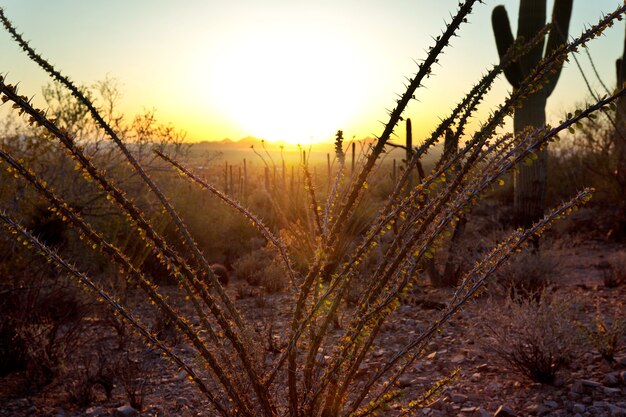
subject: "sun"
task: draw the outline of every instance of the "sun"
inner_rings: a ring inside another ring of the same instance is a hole
[[[358,47],[342,36],[334,36],[324,32],[287,27],[275,27],[270,30],[249,30],[230,40],[207,59],[208,75],[205,94],[212,98],[213,104],[247,134],[273,141],[280,140],[295,144],[331,140],[337,130],[346,129],[363,107],[368,78],[367,59]]]

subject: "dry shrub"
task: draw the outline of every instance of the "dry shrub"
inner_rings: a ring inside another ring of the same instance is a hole
[[[150,366],[146,357],[132,358],[128,352],[124,352],[121,356],[119,363],[115,366],[115,375],[119,383],[124,390],[130,406],[140,411],[143,410],[145,396],[148,388],[148,384],[151,374]]]
[[[250,286],[263,286],[268,293],[276,293],[287,287],[287,277],[284,268],[281,266],[280,261],[276,256],[275,251],[268,248],[261,248],[243,256],[235,262],[233,266],[237,277],[244,279]]]
[[[83,329],[84,319],[90,307],[81,300],[76,289],[68,287],[64,279],[56,278],[45,278],[35,275],[28,276],[26,280],[4,288],[0,293],[0,375],[6,375],[15,371],[25,371],[24,375],[29,389],[38,389],[50,383],[63,369],[66,358],[75,351],[80,342],[79,336]]]
[[[246,254],[237,260],[233,265],[234,270],[237,277],[246,281],[250,286],[257,286],[261,285],[262,276],[262,272],[271,262],[271,258],[268,252],[263,249],[259,249]]]
[[[494,302],[485,309],[478,321],[480,330],[488,337],[481,338],[483,347],[500,359],[505,366],[537,382],[554,383],[557,372],[574,358],[578,344],[573,317],[572,303],[544,293],[538,299],[518,296],[514,298],[505,297],[499,302]]]
[[[98,400],[97,390],[98,386],[104,393],[107,400],[111,400],[114,383],[114,370],[109,357],[101,347],[95,353],[84,357],[82,366],[77,366],[72,369],[66,380],[65,389],[68,396],[68,401],[82,407],[87,406]]]
[[[556,260],[548,253],[542,252],[524,252],[513,258],[505,265],[501,269],[496,275],[496,281],[503,291],[512,295],[517,294],[524,297],[541,295],[545,289],[553,283],[553,277],[557,264]]]
[[[266,291],[271,294],[279,292],[284,289],[287,285],[287,281],[285,271],[282,265],[280,265],[276,260],[267,266],[263,272],[262,284]]]
[[[626,252],[621,252],[613,258],[609,263],[609,267],[604,272],[603,278],[604,284],[607,288],[612,288],[617,287],[626,283]]]

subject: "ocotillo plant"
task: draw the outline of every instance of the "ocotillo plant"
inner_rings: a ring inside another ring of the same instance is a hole
[[[432,390],[422,393],[403,392],[396,382],[424,352],[433,336],[464,304],[482,290],[486,280],[508,258],[556,218],[567,213],[589,197],[589,190],[583,191],[525,230],[518,229],[464,275],[445,309],[427,318],[419,333],[407,336],[407,342],[383,358],[374,358],[374,351],[386,344],[382,332],[405,292],[418,283],[418,266],[431,257],[457,223],[461,211],[475,204],[478,197],[521,161],[531,159],[561,132],[625,95],[625,88],[574,114],[553,128],[527,129],[514,138],[508,134],[498,138],[496,131],[530,93],[536,91],[570,54],[594,38],[626,12],[626,4],[545,58],[468,138],[461,149],[444,160],[405,195],[409,173],[425,152],[451,128],[457,136],[505,66],[543,39],[543,32],[524,43],[516,42],[503,57],[502,63],[493,67],[459,103],[453,111],[413,153],[407,168],[359,241],[350,242],[350,250],[337,259],[345,243],[343,239],[369,188],[368,182],[408,104],[432,72],[432,67],[479,0],[463,1],[442,34],[438,36],[390,115],[381,135],[356,166],[354,175],[348,177],[341,130],[337,134],[336,151],[339,168],[326,204],[319,203],[310,176],[304,175],[315,223],[310,241],[314,242],[313,259],[301,275],[291,266],[290,247],[246,208],[163,153],[158,154],[180,173],[243,215],[279,253],[286,275],[290,276],[293,301],[290,320],[271,353],[259,348],[263,340],[220,284],[174,208],[88,98],[26,43],[0,10],[0,20],[30,58],[68,89],[106,132],[136,169],[177,227],[185,246],[171,245],[154,227],[135,203],[76,143],[75,139],[0,77],[0,98],[41,129],[43,135],[65,150],[80,171],[128,220],[130,233],[138,236],[156,256],[194,308],[191,314],[174,308],[151,277],[136,268],[118,248],[80,216],[54,189],[25,166],[24,162],[0,149],[0,157],[9,173],[29,183],[63,220],[74,228],[88,247],[98,251],[120,269],[122,275],[136,283],[151,303],[164,313],[185,339],[185,349],[175,349],[154,337],[134,314],[82,272],[40,242],[8,214],[0,210],[0,221],[10,234],[59,267],[110,306],[180,370],[184,371],[206,398],[215,413],[223,416],[310,417],[366,416],[378,413],[406,416],[428,403],[443,387],[434,380]],[[372,373],[361,375],[362,365],[375,361],[379,363]],[[357,301],[353,310],[347,309],[345,301],[352,290]],[[361,275],[359,264],[369,259],[375,264]],[[339,320],[344,329],[337,333],[331,325]],[[382,257],[371,256],[374,248],[382,248]],[[387,230],[396,230],[391,239],[382,239]],[[303,151],[302,165],[306,168],[306,157]]]
[[[514,181],[515,195],[514,206],[518,223],[527,226],[543,215],[546,207],[547,171],[547,150],[539,153],[536,161],[522,165],[517,170]],[[539,63],[542,59],[563,45],[567,38],[573,0],[556,0],[553,7],[551,29],[547,42],[545,53],[543,39],[530,51],[508,66],[504,71],[506,78],[514,88],[519,88],[520,83]],[[556,86],[562,67],[558,66],[538,91],[529,93],[523,100],[520,107],[514,111],[514,130],[516,134],[523,132],[527,127],[540,128],[545,125],[545,108],[547,100]],[[546,0],[520,0],[517,39],[532,39],[546,23]],[[498,53],[502,59],[514,41],[509,20],[505,7],[501,5],[493,9],[492,22]]]

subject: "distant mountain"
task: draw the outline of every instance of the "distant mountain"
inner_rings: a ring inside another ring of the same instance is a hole
[[[297,145],[293,145],[285,142],[276,142],[264,141],[258,138],[248,136],[236,141],[226,138],[219,141],[203,141],[192,144],[191,150],[193,153],[218,152],[226,159],[245,157],[247,153],[254,160],[254,153],[259,153],[264,154],[266,151],[273,155],[280,155],[281,151],[285,157],[297,157],[301,156],[301,151],[306,151],[309,156],[316,160],[321,160],[325,161],[329,153],[333,158],[335,152],[334,143],[318,143],[310,145],[302,145],[299,150]],[[355,150],[357,156],[362,154],[371,145],[376,141],[374,138],[369,137],[355,141]],[[383,158],[401,160],[405,158],[405,150],[389,146],[386,150]],[[438,157],[441,152],[441,145],[437,144],[427,155],[424,155],[424,162]],[[344,149],[347,158],[351,158],[350,141],[344,141]]]

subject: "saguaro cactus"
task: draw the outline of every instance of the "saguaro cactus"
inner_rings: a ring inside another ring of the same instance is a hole
[[[626,206],[626,100],[620,98],[617,102],[616,117],[615,121],[616,129],[613,139],[616,162],[616,166],[615,173],[617,181],[623,191],[621,200],[619,204],[621,216],[619,214],[615,227],[618,236],[626,236]],[[625,35],[623,55],[622,58],[616,61],[617,79],[617,87],[620,88],[626,83],[626,65],[623,64],[626,57],[626,35]]]
[[[517,222],[527,226],[544,214],[547,183],[547,153],[545,149],[538,154],[538,158],[531,166],[521,165],[516,173],[514,182],[515,190],[515,199],[514,203]],[[527,97],[520,108],[516,109],[514,116],[514,132],[520,132],[528,126],[541,127],[545,125],[545,106],[548,98],[554,89],[559,78],[561,67],[547,78],[548,82],[542,89]],[[517,39],[522,38],[528,41],[534,37],[545,24],[546,18],[546,0],[520,0]],[[566,41],[568,32],[573,0],[555,0],[552,15],[552,25],[545,48],[547,55]],[[544,42],[539,42],[533,49],[505,69],[505,76],[514,88],[518,88],[522,81],[544,56]],[[499,56],[502,58],[514,41],[507,12],[503,5],[495,7],[492,14],[492,24]]]

